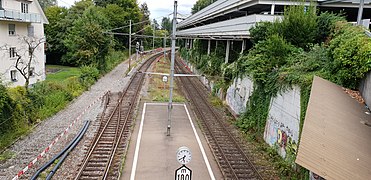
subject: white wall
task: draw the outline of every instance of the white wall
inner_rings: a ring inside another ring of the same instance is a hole
[[[287,90],[283,92],[276,97],[272,98],[270,105],[268,118],[266,124],[264,135],[265,140],[270,146],[278,145],[278,153],[283,157],[287,156],[285,155],[290,143],[293,149],[297,150],[297,145],[299,138],[300,116],[300,87],[294,87],[293,89]]]
[[[18,71],[17,74],[17,82],[11,82],[10,70],[15,70],[16,58],[10,58],[9,53],[9,47],[16,47],[16,52],[23,57],[22,59],[26,60],[29,58],[28,51],[28,47],[21,38],[24,37],[28,37],[28,26],[34,26],[34,37],[38,40],[44,38],[44,29],[42,23],[19,22],[8,20],[0,20],[0,78],[2,82],[8,86],[13,86],[24,85],[25,80]],[[31,67],[34,67],[36,75],[30,78],[30,84],[33,84],[39,81],[45,80],[45,63],[44,44],[38,45],[38,47],[34,53],[34,60],[31,64]],[[20,11],[21,5],[20,6],[21,1],[11,0],[3,0],[3,7],[8,10],[13,10]],[[40,13],[35,2],[32,2],[29,6],[29,13]],[[9,32],[8,24],[15,24],[16,35],[9,35],[8,30]]]
[[[268,117],[266,123],[264,134],[264,140],[271,146],[278,145],[278,152],[282,157],[286,157],[286,152],[290,147],[296,154],[297,148],[297,144],[299,140],[300,114],[301,110],[300,105],[300,87],[294,87],[280,93],[275,97],[272,98],[270,104]],[[246,111],[246,104],[253,92],[253,81],[248,77],[235,79],[232,85],[228,88],[225,101],[226,103],[234,113],[238,115]],[[200,80],[207,86],[212,86],[212,83],[208,82],[203,76]],[[187,64],[196,75],[200,73],[191,64]]]
[[[364,79],[361,84],[360,90],[363,98],[364,98],[365,102],[369,107],[370,109],[371,107],[371,72],[369,72]]]
[[[245,78],[239,78],[235,79],[233,83],[228,89],[226,95],[226,102],[227,104],[233,112],[237,115],[239,115],[245,111],[246,111],[246,103],[248,102],[249,98],[252,94],[253,90],[253,84],[252,80],[248,77],[243,77]]]

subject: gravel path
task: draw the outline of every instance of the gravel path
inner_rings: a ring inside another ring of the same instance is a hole
[[[11,179],[31,161],[35,158],[58,136],[79,116],[79,114],[95,100],[107,91],[116,92],[122,91],[129,80],[130,76],[125,77],[125,73],[128,67],[128,63],[121,63],[112,71],[100,79],[96,84],[92,86],[90,90],[85,92],[79,97],[72,102],[63,110],[58,113],[54,116],[44,121],[35,128],[32,133],[18,141],[7,150],[16,153],[14,158],[10,159],[0,164],[0,179]],[[48,153],[26,172],[20,179],[29,179],[33,174],[40,167],[67,145],[69,141],[73,139],[82,126],[84,121],[88,120],[92,121],[84,138],[79,145],[80,146],[73,155],[76,155],[73,162],[63,163],[67,166],[76,168],[76,165],[80,163],[78,159],[82,159],[86,150],[86,144],[94,137],[94,133],[99,125],[99,122],[96,117],[102,112],[103,106],[101,102],[98,102],[83,115],[62,139],[57,142]],[[70,169],[64,165],[61,169]],[[73,174],[76,172],[71,172],[68,174]]]

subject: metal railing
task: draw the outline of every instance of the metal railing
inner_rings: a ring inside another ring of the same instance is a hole
[[[23,22],[41,23],[41,15],[36,13],[22,13],[18,11],[12,10],[0,10],[0,20],[18,21]]]

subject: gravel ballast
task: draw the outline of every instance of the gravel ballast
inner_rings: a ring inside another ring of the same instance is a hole
[[[0,179],[11,179],[20,171],[24,168],[35,158],[57,137],[94,101],[108,91],[115,92],[122,91],[130,79],[130,76],[125,76],[128,67],[128,63],[122,63],[115,68],[115,69],[97,81],[98,82],[76,99],[71,102],[66,108],[55,115],[39,124],[30,134],[22,138],[12,145],[8,150],[16,154],[14,157],[5,161],[0,163]],[[87,149],[88,144],[94,136],[95,131],[99,125],[99,120],[96,119],[103,110],[104,106],[101,100],[90,108],[75,124],[68,132],[68,133],[59,140],[44,157],[36,162],[20,179],[29,179],[36,171],[40,167],[66,146],[74,137],[83,125],[84,121],[88,120],[92,121],[87,132],[77,148],[71,153],[73,161],[69,158],[64,162],[61,168],[62,172],[58,172],[54,178],[70,179],[76,173],[77,167],[81,162],[84,157],[84,153]]]

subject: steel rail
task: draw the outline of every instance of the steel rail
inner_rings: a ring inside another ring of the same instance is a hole
[[[127,125],[131,115],[134,105],[143,83],[145,74],[135,72],[135,73],[128,84],[124,89],[124,91],[120,97],[112,112],[109,116],[103,128],[100,128],[100,132],[98,136],[94,139],[93,144],[89,149],[88,153],[84,160],[82,165],[75,179],[75,180],[80,179],[82,175],[89,162],[92,157],[92,155],[104,133],[111,122],[114,116],[118,116],[115,132],[114,138],[109,156],[108,162],[105,167],[103,171],[103,176],[99,179],[107,179],[118,148]],[[131,99],[128,111],[123,111],[126,113],[125,120],[121,119],[121,108],[124,98],[129,98]],[[144,69],[144,71],[148,69],[154,60],[162,54],[162,52],[151,57],[144,63],[140,67],[140,69]],[[130,94],[134,91],[134,94]]]
[[[193,86],[197,93],[202,99],[205,103],[206,106],[215,118],[217,122],[227,134],[228,138],[230,138],[237,149],[238,152],[243,155],[244,158],[248,163],[251,168],[255,173],[258,177],[259,179],[263,179],[262,177],[256,168],[250,160],[239,144],[236,139],[229,131],[221,120],[224,117],[222,117],[217,113],[215,111],[208,102],[208,101],[200,90],[192,80],[189,77],[185,78],[186,79],[190,82],[189,84]],[[223,150],[217,142],[216,139],[213,134],[209,125],[205,122],[206,127],[210,133],[217,146],[221,153],[224,158],[227,162],[229,166],[232,171],[235,178],[239,179],[237,175],[234,171],[234,169],[226,157]],[[205,114],[201,112],[200,108],[195,108],[199,113],[202,117],[204,119],[206,119]],[[177,60],[176,63],[177,61],[178,71],[180,68],[178,67],[182,67]],[[188,88],[187,93],[190,95],[189,87],[185,86],[184,87]],[[195,103],[195,106],[199,106],[199,104]],[[192,98],[191,100],[193,102],[195,102]],[[181,80],[183,79],[182,77]]]

